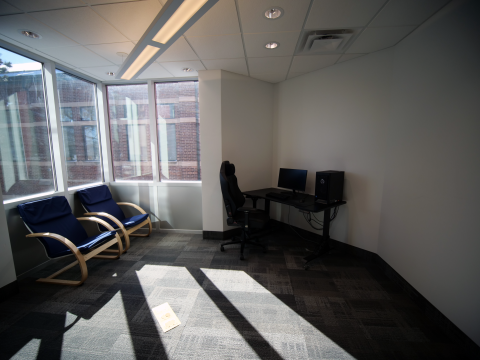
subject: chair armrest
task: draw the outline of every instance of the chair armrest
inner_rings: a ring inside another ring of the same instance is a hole
[[[46,237],[51,238],[58,241],[62,243],[70,249],[80,262],[80,258],[84,261],[81,253],[74,243],[72,242],[68,239],[58,234],[52,233],[46,232],[48,233],[33,233],[26,235],[26,237],[31,238]]]
[[[102,225],[110,231],[115,231],[115,229],[109,224],[105,221],[101,219],[94,217],[90,217],[86,218],[80,217],[82,218],[77,218],[78,221],[92,221],[98,223]],[[120,253],[120,254],[123,253],[123,245],[119,236],[117,232],[115,235],[115,237],[116,237]]]
[[[82,218],[77,218],[78,221],[92,221],[98,223],[102,225],[110,231],[115,231],[115,230],[110,224],[103,220],[95,217],[90,217],[86,218],[84,217],[80,217]]]
[[[130,206],[138,210],[140,213],[145,214],[147,213],[140,207],[139,206],[132,203],[124,202],[118,202],[117,205],[123,205]]]
[[[111,215],[107,213],[103,212],[88,212],[90,213],[85,213],[84,216],[100,216],[105,217],[109,219],[115,223],[122,231],[126,229],[124,227],[123,225],[118,219]],[[109,225],[111,224],[106,223]]]

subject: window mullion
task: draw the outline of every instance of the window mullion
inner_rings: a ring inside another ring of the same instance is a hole
[[[149,108],[150,130],[151,147],[152,157],[152,162],[153,178],[154,182],[159,182],[161,181],[159,173],[160,173],[159,168],[158,154],[157,127],[156,110],[155,85],[153,81],[149,79],[148,84],[148,92]]]
[[[66,192],[68,189],[68,177],[62,129],[61,119],[56,77],[55,68],[55,64],[52,62],[45,62],[44,66],[45,80],[46,94],[51,131],[53,156],[58,192]]]
[[[112,158],[111,146],[110,137],[110,129],[108,119],[108,112],[107,101],[106,86],[103,84],[97,84],[97,94],[98,112],[100,128],[100,139],[102,155],[103,165],[104,180],[107,184],[114,181]]]

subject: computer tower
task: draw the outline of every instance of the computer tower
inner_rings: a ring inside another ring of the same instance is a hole
[[[344,175],[344,171],[327,170],[329,171],[322,171],[316,172],[315,191],[315,199],[321,202],[330,203],[343,200]]]

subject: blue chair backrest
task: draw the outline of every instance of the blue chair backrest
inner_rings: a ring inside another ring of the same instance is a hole
[[[113,199],[111,193],[107,185],[102,185],[100,186],[83,189],[78,191],[77,192],[81,202],[85,208],[89,212],[105,212],[113,216],[121,221],[125,219],[125,216],[120,207],[116,203]],[[106,221],[110,224],[115,228],[119,228],[115,223],[108,219],[103,217],[98,217]],[[106,231],[103,226],[99,225],[102,231]]]
[[[66,198],[62,196],[58,196],[20,204],[17,207],[23,220],[33,233],[43,233],[48,232],[57,234],[63,236],[77,245],[81,244],[88,236],[85,230],[78,220],[73,215],[69,204]],[[65,252],[68,248],[60,242],[54,239],[41,237],[39,239],[45,247],[47,254],[50,258],[54,258],[59,254]]]

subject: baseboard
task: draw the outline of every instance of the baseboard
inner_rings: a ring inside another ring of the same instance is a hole
[[[157,230],[152,230],[152,232],[167,233],[173,233],[190,234],[203,234],[203,232],[202,230],[198,230],[172,229],[159,229]]]
[[[18,282],[19,281],[15,280],[14,281],[0,288],[0,302],[2,302],[6,300],[12,296],[18,293],[19,293],[19,287]]]
[[[230,229],[226,231],[203,231],[203,237],[204,239],[215,240],[225,240],[230,239],[235,236],[237,236],[241,234],[241,229],[239,228],[233,228],[235,229]]]
[[[402,288],[402,289],[422,311],[426,317],[430,320],[446,334],[453,339],[465,349],[470,358],[475,359],[480,359],[480,347],[467,335],[442,313],[410,284],[384,260],[376,253],[376,257],[374,261],[382,270],[387,277]]]
[[[330,245],[336,250],[343,253],[347,253],[375,264],[379,266],[382,271],[389,279],[400,287],[422,311],[426,317],[442,330],[445,334],[454,340],[463,347],[472,359],[480,359],[480,347],[450,320],[444,315],[399,274],[384,260],[377,254],[330,238]],[[290,227],[302,236],[318,241],[323,240],[322,236],[294,226]],[[271,220],[277,223],[286,230],[291,226],[275,220]]]

